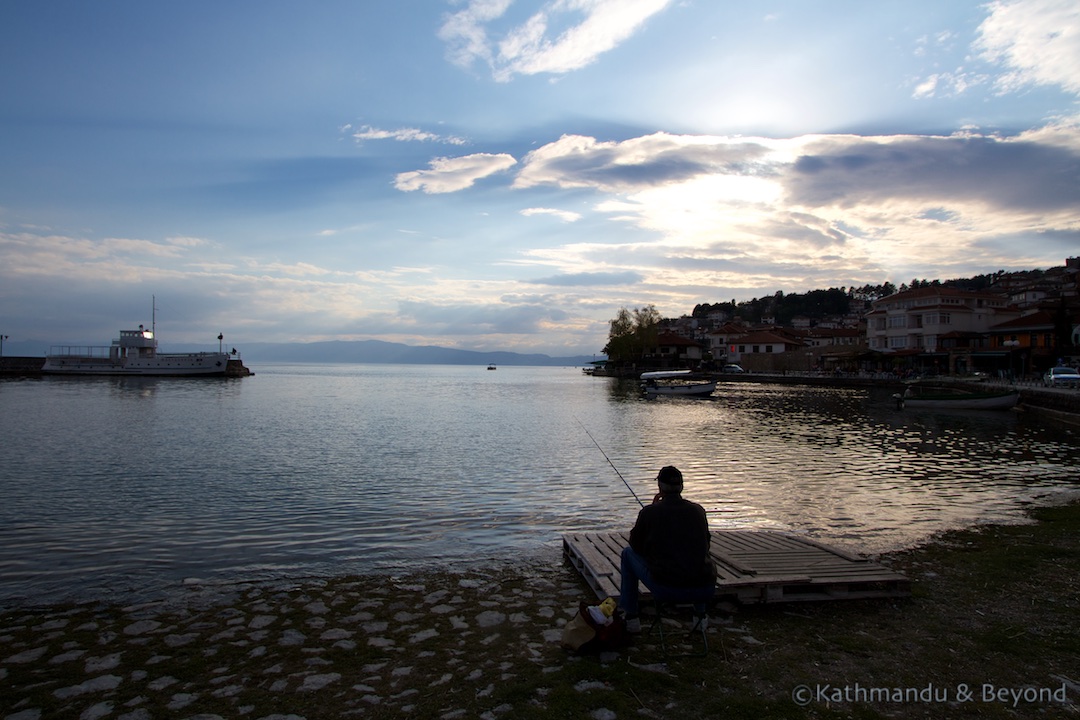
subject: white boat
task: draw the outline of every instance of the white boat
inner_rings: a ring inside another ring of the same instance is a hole
[[[141,324],[137,330],[121,330],[119,339],[113,340],[111,346],[58,346],[51,348],[41,371],[47,374],[82,375],[194,376],[225,376],[229,365],[229,354],[224,352],[174,353],[158,353],[155,331],[145,329]]]
[[[1013,390],[1005,390],[982,392],[963,392],[945,388],[920,388],[908,387],[903,395],[898,394],[894,395],[898,408],[952,410],[1009,410],[1017,404],[1020,392]]]
[[[685,396],[693,396],[697,397],[711,395],[717,387],[717,380],[697,382],[691,370],[682,370],[680,371],[658,371],[642,373],[640,377],[644,393],[648,396],[662,395]]]

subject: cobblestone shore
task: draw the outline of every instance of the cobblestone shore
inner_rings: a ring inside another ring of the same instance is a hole
[[[141,720],[162,717],[226,718],[421,717],[512,717],[523,705],[542,712],[554,687],[569,682],[574,693],[586,693],[605,684],[569,680],[561,674],[566,665],[583,662],[559,648],[563,626],[589,594],[572,570],[560,563],[548,567],[481,574],[475,572],[402,578],[370,577],[308,582],[292,588],[247,587],[225,597],[192,590],[188,596],[165,602],[124,607],[93,605],[16,610],[0,615],[0,716],[7,720],[58,718]]]

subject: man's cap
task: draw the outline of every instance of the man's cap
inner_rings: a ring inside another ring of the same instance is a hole
[[[681,493],[683,486],[683,477],[681,472],[675,466],[665,466],[660,471],[657,477],[657,481],[661,492],[668,493]]]

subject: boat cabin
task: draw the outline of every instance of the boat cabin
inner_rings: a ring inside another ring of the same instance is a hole
[[[130,357],[149,358],[155,356],[157,344],[154,334],[151,330],[146,330],[141,324],[138,330],[121,330],[119,339],[113,340],[110,354],[114,359]]]

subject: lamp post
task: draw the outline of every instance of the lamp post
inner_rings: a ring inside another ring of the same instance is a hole
[[[1008,348],[1009,362],[1009,380],[1011,383],[1015,383],[1014,368],[1014,353],[1020,344],[1017,340],[1002,341],[1002,345]]]
[[[219,333],[218,337],[219,343],[219,353],[223,352],[222,348],[223,334]]]
[[[4,340],[9,338],[9,336],[5,335],[0,335],[0,359],[4,358],[3,357],[3,342]]]

